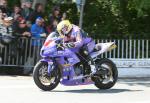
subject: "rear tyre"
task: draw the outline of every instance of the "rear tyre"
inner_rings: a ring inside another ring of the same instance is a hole
[[[96,61],[96,66],[98,67],[97,70],[96,77],[94,77],[92,78],[95,83],[95,86],[100,89],[109,89],[114,86],[117,81],[118,77],[118,71],[116,66],[111,60],[107,59],[100,59]],[[101,74],[102,70],[106,72],[107,70],[107,73],[102,74],[102,72]]]
[[[52,70],[50,74],[48,74],[47,70],[48,66],[47,62],[38,62],[35,67],[33,71],[33,78],[36,85],[41,89],[45,91],[50,91],[56,88],[60,81],[61,76],[60,69],[54,66],[51,67],[54,67],[53,72]]]

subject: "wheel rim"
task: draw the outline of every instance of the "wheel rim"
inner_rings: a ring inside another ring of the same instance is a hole
[[[43,85],[48,86],[54,84],[55,84],[55,82],[57,78],[56,74],[52,75],[51,72],[49,75],[48,72],[48,66],[45,64],[44,66],[43,64],[39,70],[39,76],[38,76],[40,81]]]
[[[109,71],[108,72],[108,73],[103,75],[99,75],[98,80],[99,78],[99,82],[100,80],[102,84],[106,84],[110,83],[114,81],[113,75],[112,66],[108,63],[103,63],[97,66],[98,68],[97,69],[98,71],[103,70]]]

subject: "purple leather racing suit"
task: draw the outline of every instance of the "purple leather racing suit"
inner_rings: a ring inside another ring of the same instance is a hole
[[[66,56],[69,62],[69,64],[72,64],[73,65],[79,62],[80,62],[80,61],[76,54],[75,53],[79,52],[80,48],[84,45],[86,45],[91,42],[91,44],[92,42],[94,46],[95,44],[95,43],[91,38],[87,37],[83,37],[81,30],[78,26],[74,25],[73,26],[73,27],[69,35],[64,37],[63,42],[66,43],[70,43],[70,42],[74,43],[75,47],[74,45],[74,48],[66,48],[64,52],[64,56]],[[94,48],[95,47],[91,48],[94,49]]]

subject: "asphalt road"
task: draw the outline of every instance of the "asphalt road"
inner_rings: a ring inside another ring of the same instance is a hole
[[[0,103],[150,103],[150,78],[132,79],[119,79],[119,80],[115,86],[111,89],[107,90],[99,90],[93,85],[82,86],[78,86],[72,87],[74,86],[68,86],[70,87],[60,85],[54,90],[50,92],[49,91],[47,92],[43,91],[36,87],[36,86],[33,81],[32,77],[16,76],[0,76]]]

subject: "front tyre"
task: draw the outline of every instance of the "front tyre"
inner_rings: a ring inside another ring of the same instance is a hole
[[[56,88],[60,81],[61,76],[60,69],[54,66],[51,67],[54,68],[53,71],[52,70],[50,74],[48,74],[48,64],[47,62],[43,62],[39,61],[36,65],[33,71],[33,78],[36,85],[41,89],[45,91],[49,91],[54,89],[55,88]]]
[[[111,60],[104,58],[106,59],[100,59],[95,61],[95,64],[97,68],[96,67],[97,71],[95,75],[96,75],[96,76],[92,78],[95,83],[95,86],[100,89],[109,89],[114,86],[118,78],[118,71],[116,66]]]

